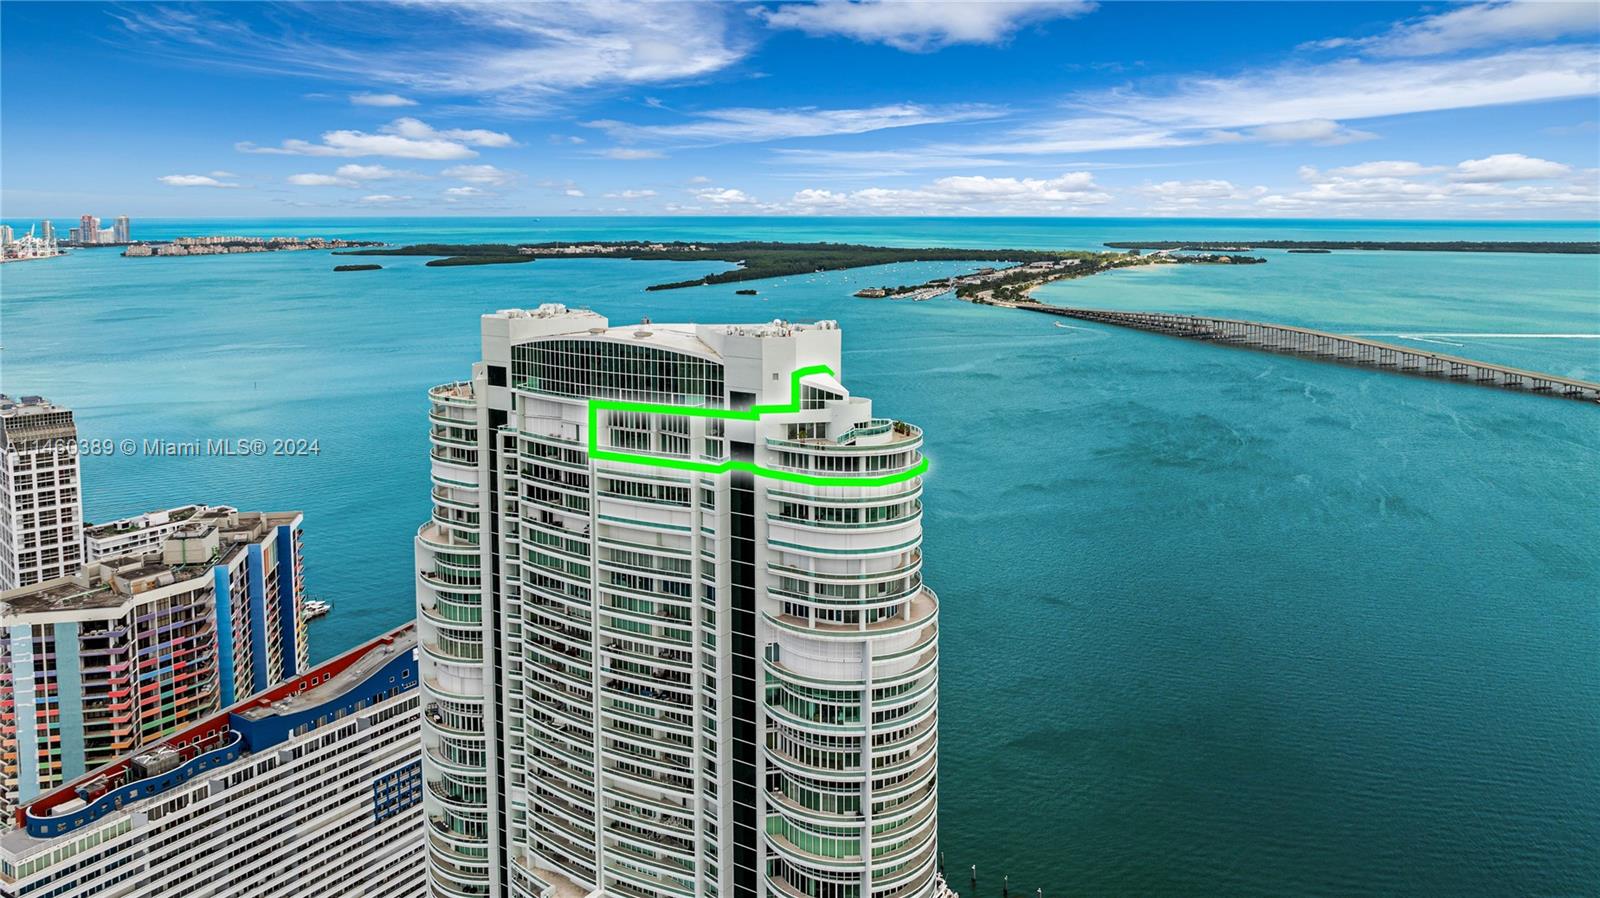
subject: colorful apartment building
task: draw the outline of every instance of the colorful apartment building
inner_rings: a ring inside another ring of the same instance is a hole
[[[425,891],[419,695],[414,624],[408,624],[250,699],[202,717],[158,740],[21,805],[13,814],[15,829],[0,836],[0,898],[167,898],[180,895],[219,898],[420,898]]]
[[[266,688],[298,675],[309,667],[303,619],[302,515],[295,513],[242,513],[227,509],[195,515],[154,552],[97,560],[75,574],[0,594],[0,812],[4,812]]]

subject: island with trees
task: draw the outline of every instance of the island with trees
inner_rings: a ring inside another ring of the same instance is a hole
[[[1161,251],[1145,255],[1135,251],[1123,253],[1070,252],[1058,254],[1058,258],[996,268],[984,268],[972,273],[936,279],[915,285],[864,289],[856,292],[857,297],[925,300],[954,291],[956,298],[981,304],[1006,305],[1037,302],[1031,294],[1035,288],[1054,281],[1084,277],[1122,268],[1172,264],[1258,264],[1266,261],[1260,257],[1210,253],[1180,255],[1170,251]]]
[[[435,256],[426,265],[432,267],[520,263],[549,258],[601,258],[650,261],[719,262],[738,266],[729,270],[647,287],[651,291],[720,284],[906,262],[954,261],[1001,262],[1014,265],[1076,257],[1083,253],[1056,251],[938,247],[887,247],[823,242],[801,243],[741,241],[718,243],[663,242],[615,242],[515,244],[421,244],[396,248],[364,249],[339,254],[363,256]]]

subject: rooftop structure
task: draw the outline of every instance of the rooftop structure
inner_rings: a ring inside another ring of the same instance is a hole
[[[525,898],[548,895],[908,898],[933,894],[936,864],[937,599],[921,577],[921,430],[874,414],[871,400],[851,395],[840,380],[842,335],[836,324],[612,325],[597,313],[551,305],[482,317],[482,357],[469,379],[430,390],[433,513],[416,540],[430,880],[435,894]]]
[[[169,509],[153,511],[105,523],[84,525],[84,559],[90,562],[103,558],[148,551],[157,548],[170,535],[193,520],[199,515],[206,519],[236,514],[238,510],[231,507],[190,504]]]
[[[419,898],[424,893],[416,630],[410,623],[257,696],[210,715],[30,801],[16,810],[17,829],[0,837],[0,897],[86,898],[114,893],[120,898],[154,898],[203,894],[212,898],[319,898],[338,895]]]

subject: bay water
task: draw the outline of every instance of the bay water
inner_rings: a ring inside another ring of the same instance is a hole
[[[854,299],[853,290],[969,271],[963,263],[915,263],[649,294],[643,287],[721,269],[704,263],[550,260],[511,266],[425,268],[423,258],[336,260],[323,251],[139,260],[98,249],[0,267],[0,390],[44,395],[74,408],[83,439],[174,441],[251,438],[317,441],[318,455],[222,458],[116,455],[83,459],[86,515],[92,522],[192,501],[305,512],[308,588],[336,609],[311,625],[314,657],[325,658],[413,616],[412,534],[428,515],[426,388],[468,376],[482,312],[554,301],[593,308],[617,322],[838,319],[845,334],[844,382],[927,432],[926,577],[942,598],[941,839],[951,883],[966,896],[1028,895],[1600,895],[1600,409],[1570,402],[1238,350],[941,299],[922,303]],[[1600,372],[1600,256],[1362,252],[1265,254],[1267,265],[1151,267],[1049,285],[1037,297],[1057,304],[1228,315],[1358,334],[1595,381]],[[404,242],[486,242],[577,239],[822,240],[908,245],[1091,249],[1111,239],[1597,240],[1595,223],[1326,222],[997,219],[450,219],[134,221],[136,237],[215,233],[327,235]],[[382,271],[333,273],[338,261],[378,261]]]

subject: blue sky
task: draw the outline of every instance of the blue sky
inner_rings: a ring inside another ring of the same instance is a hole
[[[513,214],[1142,215],[1429,218],[1600,218],[1600,7],[1593,3],[1192,3],[994,2],[548,3],[64,4],[9,2],[0,5],[0,204],[6,217]]]

